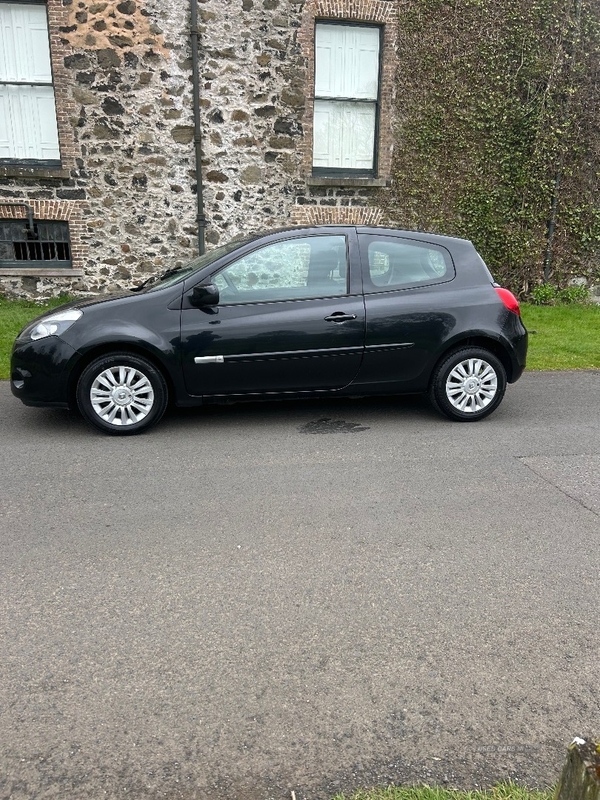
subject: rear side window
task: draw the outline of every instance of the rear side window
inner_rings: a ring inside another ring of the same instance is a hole
[[[364,286],[365,292],[376,292],[449,281],[454,277],[454,268],[449,252],[442,247],[436,245],[391,237],[361,236],[361,254],[365,275]]]

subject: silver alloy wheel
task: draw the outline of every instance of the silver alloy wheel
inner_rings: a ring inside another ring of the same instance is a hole
[[[484,360],[479,358],[468,358],[456,364],[450,372],[446,381],[446,396],[453,407],[463,413],[474,413],[479,412],[488,406],[495,398],[498,388],[498,377],[492,366]]]
[[[154,403],[154,392],[149,378],[137,369],[131,366],[115,365],[99,373],[93,381],[90,391],[90,401],[93,408],[98,417],[108,424],[115,426],[126,426],[138,423],[145,419],[152,410]]]

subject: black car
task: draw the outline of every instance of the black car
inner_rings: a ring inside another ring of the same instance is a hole
[[[361,226],[326,226],[280,230],[231,242],[120,295],[76,300],[35,320],[19,334],[12,352],[11,389],[26,405],[78,408],[88,422],[108,434],[137,434],[160,420],[170,400],[180,407],[234,399],[347,395],[427,393],[435,407],[452,420],[475,421],[487,416],[500,404],[507,384],[518,380],[526,364],[527,336],[514,295],[497,285],[470,241],[430,234]]]

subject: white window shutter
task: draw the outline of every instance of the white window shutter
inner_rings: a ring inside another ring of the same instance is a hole
[[[6,81],[30,81],[34,83],[51,83],[52,79],[49,52],[49,43],[45,5],[0,4],[0,79]]]
[[[333,103],[316,99],[314,109],[313,142],[313,165],[317,167],[323,167],[323,168],[335,166],[334,161],[334,155],[335,149],[333,140],[334,128],[335,104]]]
[[[11,129],[11,120],[9,114],[9,110],[8,93],[5,87],[0,86],[0,159],[7,159],[13,157],[12,152],[12,143],[14,138]]]
[[[371,169],[373,165],[375,122],[375,106],[371,104],[349,104],[343,104],[342,112],[344,119],[341,152],[342,167],[349,169]]]
[[[28,75],[28,79],[36,83],[52,83],[52,79],[46,11],[45,7],[31,6],[25,11],[26,22],[23,39],[18,41],[21,47],[23,68]]]
[[[372,26],[321,23],[316,25],[315,52],[315,94],[313,140],[313,166],[317,168],[347,170],[373,170],[374,160],[376,117],[379,88],[380,28]]]
[[[315,52],[315,97],[331,97],[336,96],[333,86],[334,76],[334,61],[333,38],[331,31],[334,26],[330,25],[317,25],[316,29]]]
[[[314,129],[314,150],[313,165],[317,167],[344,169],[372,169],[373,163],[375,120],[375,106],[372,104],[337,102],[319,100],[315,102]]]
[[[12,6],[6,4],[0,3],[0,80],[7,81],[17,79],[17,63],[15,53],[15,39],[13,31],[12,14]]]
[[[321,24],[316,26],[316,54],[315,97],[322,97],[376,100],[378,95],[379,63],[379,28],[370,27]]]
[[[0,87],[0,158],[20,160],[60,160],[60,155],[50,57],[46,10],[45,5],[28,5],[12,3],[0,3],[0,78],[9,83]]]
[[[28,97],[30,126],[25,138],[28,155],[24,157],[31,159],[40,158],[44,160],[60,160],[60,153],[58,143],[58,138],[54,92],[52,86],[32,86]]]

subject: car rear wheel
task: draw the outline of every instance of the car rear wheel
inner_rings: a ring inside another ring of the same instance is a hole
[[[129,435],[143,432],[158,422],[163,415],[168,402],[168,390],[163,376],[155,366],[144,358],[129,353],[116,353],[98,357],[86,367],[79,378],[76,393],[78,406],[86,421],[103,432],[115,435]]]
[[[496,409],[502,400],[506,387],[506,372],[500,360],[493,353],[481,348],[466,348],[452,353],[443,360],[435,370],[430,384],[429,397],[435,408],[450,419],[460,421],[476,421],[489,415]]]

